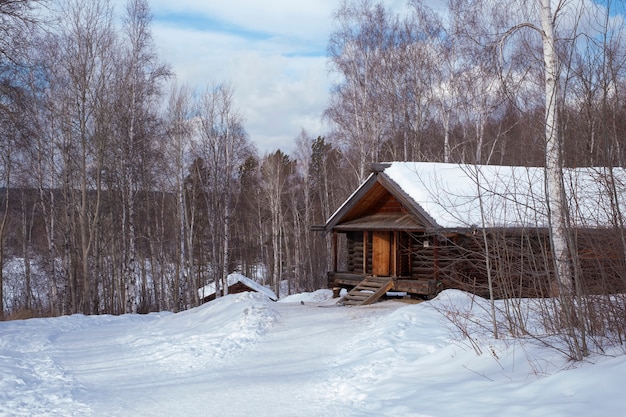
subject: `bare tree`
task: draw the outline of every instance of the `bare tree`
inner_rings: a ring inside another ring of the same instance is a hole
[[[552,246],[555,258],[555,267],[558,281],[563,292],[570,293],[572,289],[572,282],[571,259],[572,249],[569,244],[567,219],[568,213],[563,178],[562,140],[559,135],[558,112],[559,61],[556,48],[555,23],[551,5],[549,0],[540,0],[540,15],[544,62],[545,84],[545,125],[546,159],[545,165],[546,173],[546,194],[549,210]]]
[[[283,262],[283,226],[285,218],[284,198],[288,188],[288,184],[293,173],[293,161],[290,160],[289,156],[279,150],[264,157],[261,169],[263,177],[261,185],[266,199],[270,215],[271,236],[273,260],[271,263],[271,282],[274,287],[274,292],[280,297],[280,286],[283,270],[282,266]]]
[[[9,213],[9,196],[10,198],[9,190],[11,185],[12,155],[12,143],[3,135],[0,147],[2,157],[1,176],[4,179],[3,184],[3,211],[2,216],[0,219],[0,320],[4,320],[4,298],[3,287],[4,279],[3,275],[5,246],[5,235]]]
[[[114,37],[112,9],[107,1],[70,0],[61,12],[61,21],[56,42],[59,52],[58,64],[53,70],[54,85],[61,89],[54,92],[56,111],[62,121],[59,131],[61,139],[60,144],[63,154],[64,185],[66,204],[66,226],[69,232],[66,236],[70,270],[79,265],[70,275],[71,311],[89,313],[94,312],[97,294],[94,285],[90,259],[98,233],[101,213],[102,179],[104,156],[111,134],[109,121],[111,100],[110,87],[114,66],[113,55]],[[80,256],[77,262],[71,248],[78,244]],[[77,206],[77,214],[72,208]]]
[[[234,89],[226,84],[219,84],[201,94],[197,107],[198,127],[198,139],[194,153],[203,161],[204,171],[200,177],[206,202],[206,217],[210,226],[211,246],[211,268],[218,295],[221,289],[227,291],[226,278],[230,271],[231,222],[237,194],[238,178],[240,167],[250,153],[250,149],[241,114],[236,110],[233,97]]]
[[[27,61],[30,39],[34,25],[37,21],[34,8],[42,1],[32,0],[14,0],[0,2],[0,131],[0,141],[1,157],[0,176],[2,177],[3,211],[0,221],[0,319],[4,319],[3,273],[6,226],[9,214],[10,190],[12,182],[12,175],[16,156],[15,152],[20,134],[25,128],[19,113],[29,106],[24,106],[27,95],[18,81],[21,76],[21,69],[27,67]]]
[[[144,0],[129,0],[126,9],[126,13],[123,64],[118,67],[118,110],[119,158],[121,171],[122,219],[122,228],[124,255],[124,276],[126,292],[126,312],[137,313],[139,300],[136,239],[137,241],[137,194],[142,185],[143,175],[150,163],[151,141],[155,139],[156,99],[160,97],[161,84],[170,74],[169,67],[159,62],[150,31],[151,17],[148,2]]]
[[[190,139],[192,135],[192,116],[191,91],[187,86],[175,86],[171,89],[166,116],[168,129],[167,134],[169,141],[169,150],[168,155],[174,155],[170,177],[175,178],[174,189],[176,193],[177,241],[176,250],[175,269],[172,286],[172,295],[175,301],[173,305],[175,312],[185,303],[178,301],[183,297],[180,292],[182,282],[190,279],[193,269],[193,233],[194,223],[193,212],[188,210],[185,194],[185,169],[188,164],[187,157],[190,151]]]
[[[504,30],[494,42],[499,43],[500,57],[504,61],[510,60],[508,64],[514,77],[506,77],[507,82],[519,79],[513,89],[511,84],[504,84],[509,93],[518,92],[523,96],[523,90],[528,89],[530,84],[541,85],[543,102],[541,106],[543,113],[541,122],[544,150],[545,198],[547,211],[551,252],[552,272],[554,276],[553,294],[558,296],[552,317],[567,341],[572,359],[580,360],[589,353],[588,341],[593,324],[589,315],[589,299],[585,291],[581,270],[576,237],[572,231],[571,219],[576,209],[576,201],[568,202],[564,174],[563,123],[559,118],[568,104],[577,100],[567,100],[571,66],[571,59],[580,49],[575,40],[582,37],[578,27],[585,10],[576,7],[577,3],[562,1],[555,4],[547,0],[539,0],[532,3],[511,2],[508,9],[515,10],[509,15],[516,21],[502,20],[506,25],[499,24]],[[541,40],[540,46],[529,37],[521,36],[517,39],[516,47],[507,49],[507,42],[521,33],[530,33]],[[490,3],[474,2],[468,6],[476,12],[475,7],[483,7],[487,10],[494,5]],[[496,11],[491,15],[495,18],[504,18],[504,13]],[[525,52],[523,62],[518,56]],[[556,29],[562,22],[559,35]],[[534,54],[535,49],[541,51],[539,55]]]
[[[40,22],[35,10],[46,0],[5,0],[0,3],[0,62],[7,61],[16,64],[23,65],[24,62],[20,58],[23,54],[27,37],[33,25]]]
[[[386,64],[384,53],[386,49],[391,22],[388,13],[381,4],[371,5],[368,0],[355,4],[345,1],[334,16],[337,27],[331,35],[328,49],[332,68],[344,78],[335,88],[325,115],[337,127],[336,138],[342,142],[351,158],[347,161],[352,165],[356,178],[356,183],[362,182],[368,174],[369,163],[378,161],[385,136],[386,119],[384,102],[378,97],[381,92],[377,80],[383,72],[381,65]],[[391,67],[391,62],[387,61],[387,66]]]

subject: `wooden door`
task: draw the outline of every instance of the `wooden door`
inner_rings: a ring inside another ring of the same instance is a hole
[[[377,232],[379,231],[373,233],[372,246],[372,274],[376,276],[390,276],[391,242],[391,232]]]

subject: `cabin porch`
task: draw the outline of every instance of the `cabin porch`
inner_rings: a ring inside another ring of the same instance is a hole
[[[426,297],[436,295],[439,291],[440,284],[434,279],[422,279],[406,277],[391,277],[392,287],[387,291],[401,292],[405,292],[412,295],[424,296]],[[368,278],[385,278],[383,277],[375,277],[371,275],[356,274],[345,272],[328,272],[328,286],[336,292],[335,296],[339,296],[339,291],[343,288],[350,290],[355,287]]]
[[[437,236],[418,231],[412,232],[388,230],[355,230],[342,233],[333,232],[333,270],[328,273],[328,286],[338,292],[341,288],[352,289],[365,279],[372,277],[382,278],[389,277],[392,283],[390,291],[405,292],[411,295],[426,297],[436,295],[441,289],[440,275],[446,272],[441,270],[447,266],[450,261],[441,246],[447,246],[445,242],[441,242]]]

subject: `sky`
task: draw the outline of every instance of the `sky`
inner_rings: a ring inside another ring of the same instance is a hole
[[[326,48],[333,26],[332,14],[339,8],[342,0],[274,0],[261,2],[252,0],[209,1],[203,0],[149,0],[153,18],[152,32],[161,59],[171,65],[178,81],[201,91],[211,85],[226,82],[235,88],[235,106],[244,116],[246,129],[252,142],[258,147],[261,155],[280,149],[289,153],[295,148],[295,140],[303,128],[311,136],[325,135],[331,127],[321,119],[328,102],[330,90],[338,75],[330,73],[326,55]],[[390,10],[398,11],[406,8],[409,0],[378,0]],[[425,4],[435,8],[443,7],[445,0],[424,0]],[[123,12],[127,0],[113,0],[119,14]]]
[[[335,1],[279,1],[265,2],[234,0],[224,2],[187,0],[173,1],[151,1],[154,16],[153,27],[154,38],[163,59],[171,65],[179,80],[201,90],[214,83],[229,82],[234,86],[236,105],[244,115],[246,130],[262,154],[279,149],[289,152],[302,127],[317,137],[325,131],[321,118],[331,84],[326,65],[326,44],[331,26],[330,17]]]
[[[278,149],[290,153],[295,146],[295,140],[303,128],[313,137],[326,134],[329,127],[322,120],[322,113],[327,104],[333,76],[329,73],[326,56],[326,47],[332,28],[332,14],[339,6],[341,0],[274,0],[267,2],[246,0],[213,1],[199,0],[149,0],[153,17],[152,31],[161,59],[171,66],[177,77],[177,81],[202,90],[213,84],[224,82],[230,83],[235,88],[235,105],[244,116],[246,130],[262,155]],[[384,0],[384,5],[399,7],[406,5],[406,0]],[[118,13],[122,13],[126,0],[117,0]]]

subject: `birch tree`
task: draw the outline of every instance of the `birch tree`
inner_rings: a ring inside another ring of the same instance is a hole
[[[18,132],[18,122],[21,118],[14,112],[18,107],[14,105],[21,95],[15,83],[18,69],[25,67],[29,38],[33,24],[38,22],[34,9],[42,2],[38,0],[15,0],[0,2],[0,143],[0,176],[2,180],[2,198],[3,212],[0,218],[0,320],[4,319],[3,268],[4,263],[5,235],[7,226],[12,168],[14,155],[14,141]]]
[[[56,263],[58,258],[57,213],[58,195],[55,191],[60,184],[59,179],[59,173],[56,167],[59,160],[59,149],[57,145],[57,135],[60,122],[60,118],[52,108],[51,104],[53,100],[50,94],[54,88],[49,87],[45,88],[41,87],[36,73],[29,72],[27,84],[31,97],[31,103],[29,118],[33,124],[33,136],[30,144],[31,166],[31,174],[38,192],[38,206],[43,221],[47,251],[43,257],[43,267],[50,280],[49,286],[50,294],[50,312],[54,317],[60,313],[60,302],[59,285],[61,281]],[[34,66],[45,66],[57,61],[57,47],[50,47],[52,39],[42,36],[38,36],[29,55]]]
[[[572,292],[571,250],[569,246],[567,217],[568,219],[568,210],[563,179],[562,139],[559,134],[558,114],[559,62],[556,46],[555,29],[555,17],[552,12],[550,0],[540,0],[540,14],[544,64],[545,84],[545,136],[546,148],[545,159],[546,181],[546,194],[549,212],[549,219],[557,280],[560,285],[560,290],[568,294]]]
[[[194,225],[193,212],[188,210],[185,192],[185,171],[187,166],[186,159],[188,157],[192,127],[191,91],[187,86],[175,86],[171,90],[166,113],[168,142],[170,151],[167,155],[174,155],[170,177],[175,178],[174,186],[176,197],[177,238],[176,249],[175,270],[172,285],[173,306],[175,311],[179,310],[180,306],[185,304],[182,300],[181,283],[189,279],[193,270],[193,231]]]
[[[126,7],[124,50],[122,63],[119,67],[118,88],[118,116],[119,156],[122,184],[122,224],[124,271],[126,294],[126,312],[137,313],[139,298],[137,279],[137,251],[136,247],[137,231],[137,193],[141,186],[142,174],[150,163],[149,159],[151,143],[155,136],[156,99],[160,97],[161,83],[170,75],[169,68],[158,60],[150,29],[151,19],[149,6],[147,0],[129,0]]]
[[[504,45],[514,34],[527,29],[539,35],[541,42],[541,49],[544,109],[543,125],[544,153],[545,195],[553,265],[555,294],[559,297],[564,329],[568,336],[568,341],[571,345],[571,354],[574,359],[580,360],[587,354],[586,337],[586,326],[576,311],[580,304],[576,299],[575,290],[580,291],[580,285],[574,286],[575,277],[573,268],[575,263],[576,249],[570,235],[569,212],[563,176],[563,159],[562,138],[559,121],[559,108],[564,100],[560,90],[562,68],[559,62],[559,54],[557,47],[556,23],[567,4],[564,0],[557,3],[553,12],[551,0],[538,0],[530,4],[522,4],[515,2],[510,5],[519,7],[520,13],[512,13],[513,17],[518,18],[525,16],[527,20],[511,26],[498,41],[500,45],[501,56],[505,56]]]
[[[0,165],[0,177],[3,178],[2,207],[3,212],[0,218],[0,320],[4,320],[4,297],[3,288],[4,280],[3,271],[5,259],[5,235],[7,228],[7,223],[10,205],[9,204],[12,168],[13,163],[12,158],[13,145],[6,130],[3,129],[3,133],[0,139],[0,161],[2,165]]]
[[[365,0],[357,4],[344,1],[335,15],[336,28],[331,35],[328,48],[330,61],[333,68],[343,79],[334,89],[329,106],[325,111],[325,116],[337,126],[336,136],[344,145],[350,157],[347,161],[353,168],[357,183],[361,183],[367,176],[369,163],[378,161],[385,136],[386,118],[384,102],[380,97],[381,93],[377,80],[383,72],[382,67],[387,61],[387,67],[391,67],[391,62],[384,55],[386,44],[390,39],[387,35],[390,30],[390,18],[385,8],[380,4],[372,5],[369,1]]]
[[[71,276],[72,312],[94,313],[96,294],[90,260],[94,244],[98,236],[102,197],[102,179],[104,156],[110,140],[111,93],[110,88],[114,71],[113,49],[114,43],[113,11],[108,1],[71,0],[64,6],[57,44],[61,47],[59,65],[54,70],[54,76],[59,78],[55,84],[63,90],[54,93],[59,95],[57,110],[62,117],[62,143],[65,178],[67,225],[71,230],[67,247],[79,245],[79,275]],[[74,203],[77,208],[76,219],[73,210]],[[67,255],[72,258],[72,252]]]
[[[206,217],[209,222],[211,241],[211,269],[218,296],[221,290],[227,291],[226,278],[230,272],[231,232],[231,223],[236,202],[239,169],[250,152],[250,147],[243,123],[243,118],[236,108],[234,101],[234,89],[227,84],[220,84],[206,90],[200,97],[197,109],[199,136],[196,145],[196,155],[204,161],[205,175],[201,176],[207,205]]]
[[[283,251],[283,226],[285,215],[284,198],[288,188],[287,184],[292,174],[293,165],[288,155],[279,150],[266,156],[262,163],[262,185],[270,215],[272,254],[273,258],[271,264],[271,282],[274,287],[275,294],[280,298],[280,285],[282,277]]]

